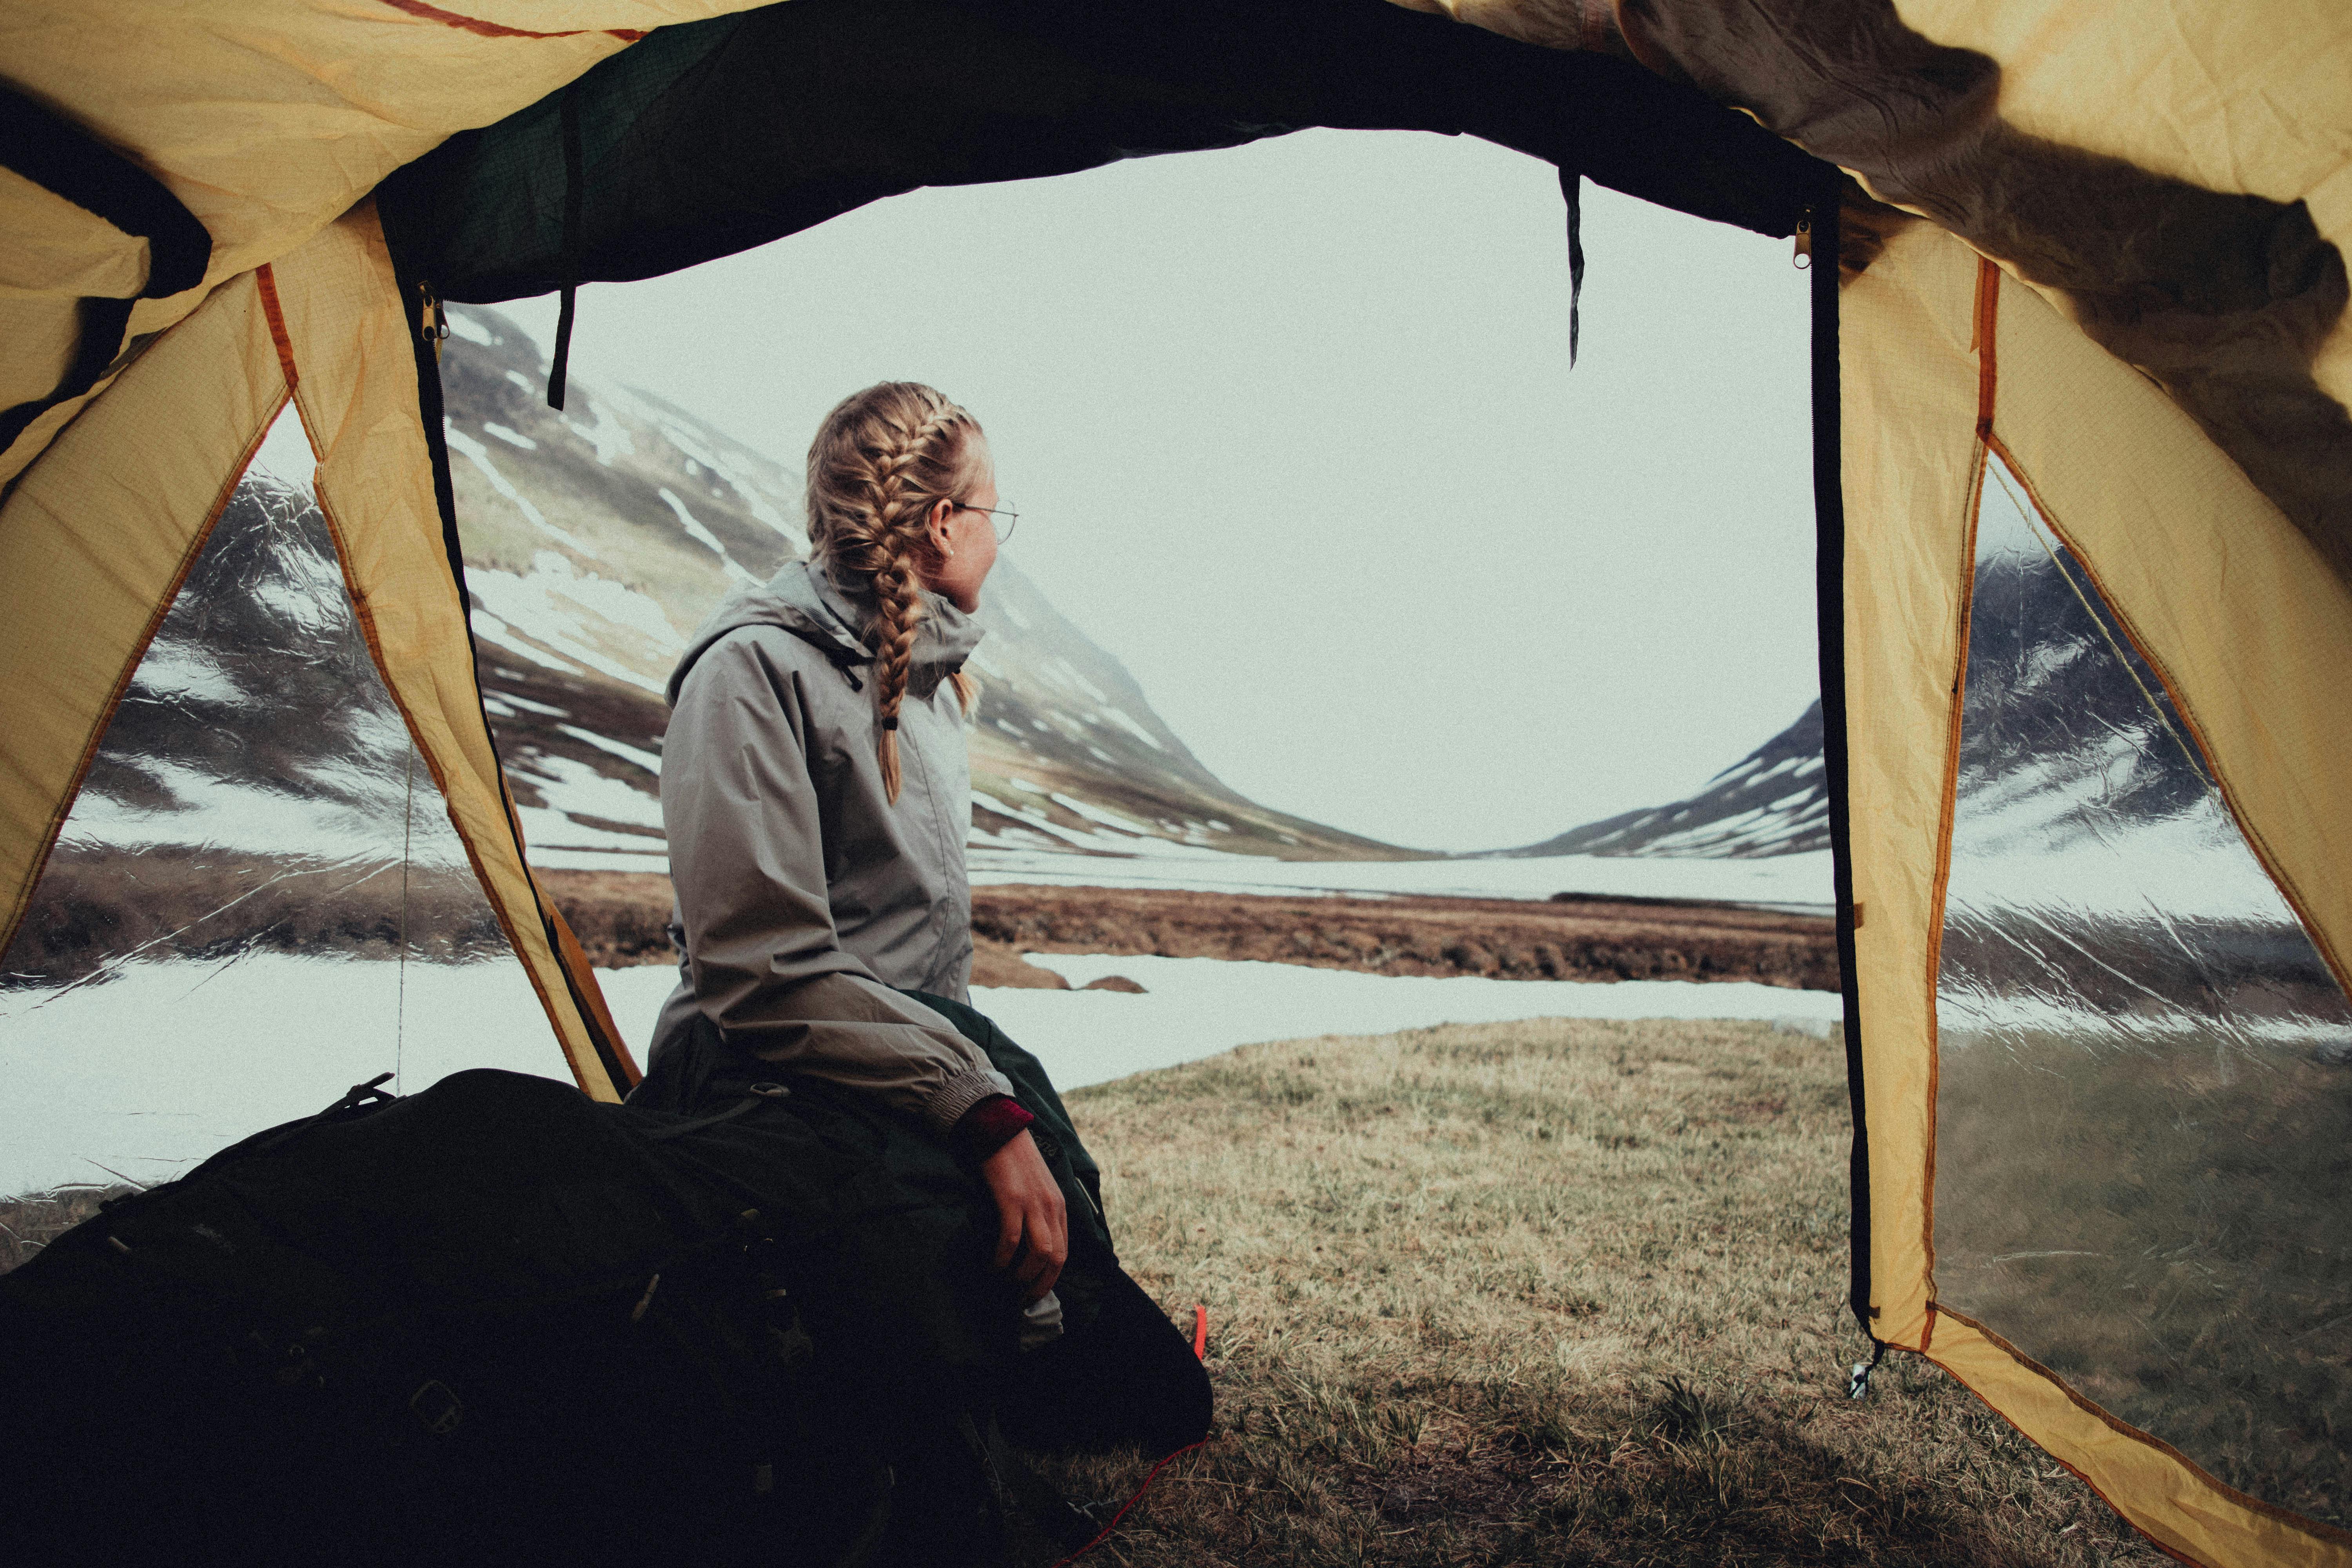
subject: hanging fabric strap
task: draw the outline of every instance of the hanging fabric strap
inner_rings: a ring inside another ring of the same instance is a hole
[[[1565,202],[1570,289],[1570,366],[1575,366],[1579,351],[1580,291],[1585,273],[1585,257],[1580,237],[1580,174],[1564,166],[1559,169],[1559,184]]]
[[[564,408],[569,351],[574,321],[577,290],[581,277],[584,195],[583,158],[576,83],[562,90],[559,111],[565,179],[562,226],[562,277],[558,323],[547,393],[549,405],[559,412]]]
[[[208,231],[161,182],[71,122],[5,86],[0,86],[0,164],[125,233],[147,239],[149,247],[149,274],[138,295],[128,299],[89,297],[80,300],[77,352],[61,378],[47,395],[0,411],[0,450],[5,450],[29,425],[50,408],[89,392],[120,355],[135,299],[163,298],[201,285],[210,264],[212,241]]]
[[[770,1082],[750,1085],[743,1097],[724,1110],[692,1121],[662,1128],[646,1135],[647,1142],[665,1142],[733,1120],[766,1101],[788,1097],[791,1091],[786,1086]]]

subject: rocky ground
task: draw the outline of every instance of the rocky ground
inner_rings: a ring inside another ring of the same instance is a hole
[[[1506,979],[1751,981],[1793,988],[1835,990],[1839,983],[1833,924],[1829,919],[1731,905],[1574,897],[1547,902],[1412,896],[1361,898],[1217,894],[1160,889],[1136,889],[1007,885],[974,889],[975,984],[1062,986],[1061,978],[1020,959],[1024,952],[1158,955],[1266,961],[1400,975],[1472,975]],[[541,872],[594,963],[604,967],[675,962],[663,930],[672,897],[667,878],[645,873]]]

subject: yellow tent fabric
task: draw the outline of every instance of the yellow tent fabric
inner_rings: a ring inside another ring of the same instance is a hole
[[[372,654],[428,766],[509,942],[528,969],[582,1088],[596,1099],[618,1099],[636,1075],[589,967],[562,919],[531,881],[509,794],[487,731],[466,626],[467,614],[446,563],[418,405],[408,322],[372,205],[363,204],[261,274],[272,285],[262,293],[304,426],[320,457],[316,492],[334,537],[354,608]]]
[[[2352,669],[2352,595],[2309,543],[2161,394],[1957,239],[1924,226],[1902,235],[1844,291],[1849,703],[1857,942],[1870,1140],[1874,1331],[1946,1365],[2166,1547],[2200,1563],[2352,1563],[2352,1541],[2237,1494],[2156,1438],[2118,1426],[1992,1331],[1936,1302],[1934,1210],[1937,957],[1944,920],[1975,504],[1988,452],[1999,451],[2028,485],[2173,693],[2256,848],[2316,939],[2347,929],[2341,883],[2319,874],[2343,856],[2344,811],[2326,801],[2352,773],[2352,732],[2319,669]]]
[[[1612,49],[1698,87],[1857,177],[1870,195],[1952,232],[2036,289],[2093,340],[2154,378],[2345,574],[2352,570],[2352,334],[2342,251],[2352,237],[2352,16],[2320,0],[2166,8],[2160,22],[2121,0],[1403,0],[1549,47]]]
[[[181,324],[115,379],[21,479],[0,509],[0,689],[8,691],[12,721],[0,729],[0,886],[8,900],[0,941],[11,934],[120,696],[234,484],[288,395],[261,310],[258,284],[251,273],[216,288]]]
[[[656,26],[743,8],[747,0],[555,0],[445,9],[415,0],[353,5],[234,0],[199,5],[159,5],[149,0],[15,0],[0,11],[0,76],[158,175],[214,237],[210,271],[200,288],[136,305],[125,349],[182,321],[215,286],[287,254],[364,196],[387,174],[460,130],[488,123],[546,95]],[[145,278],[145,245],[16,176],[0,179],[0,231],[11,236],[0,284],[0,325],[10,349],[0,367],[0,407],[39,396],[57,382],[72,348],[79,297],[130,297]],[[0,456],[0,484],[20,472],[88,398],[51,409]]]
[[[0,510],[0,580],[11,611],[0,618],[0,679],[19,718],[0,746],[9,766],[0,784],[14,820],[1,844],[16,904],[12,930],[129,678],[262,436],[291,395],[321,459],[317,486],[372,652],[406,720],[509,939],[530,973],[581,1088],[599,1099],[618,1099],[635,1075],[583,956],[531,882],[479,702],[463,607],[446,563],[418,405],[407,321],[371,208],[363,204],[288,256],[228,281],[122,374],[34,466]]]
[[[2166,10],[2161,25],[2117,0],[1410,0],[1529,43],[1624,53],[1737,106],[1859,179],[1843,307],[1846,668],[1856,952],[1869,1135],[1873,1331],[1946,1364],[2172,1553],[2206,1564],[2352,1563],[2352,1537],[2236,1493],[2155,1436],[2118,1425],[1985,1324],[1937,1304],[1935,1221],[1937,1004],[1978,500],[1991,457],[2013,470],[2164,684],[2246,837],[2340,984],[2352,982],[2352,331],[2342,256],[2352,228],[2352,11],[2313,0]],[[383,177],[453,134],[536,101],[655,26],[741,8],[740,0],[474,0],[462,12],[412,0],[159,6],[145,0],[18,0],[0,15],[0,73],[160,177],[214,236],[203,286],[134,307],[121,353],[92,393],[41,416],[0,458],[0,676],[15,721],[0,735],[0,942],[12,932],[112,707],[248,455],[290,395],[321,458],[318,486],[371,647],[584,1089],[610,1098],[632,1075],[585,964],[533,886],[474,685],[463,606],[443,561],[403,301],[365,196]],[[0,176],[0,382],[11,404],[43,395],[74,351],[80,298],[131,298],[146,279],[145,246],[14,175]]]
[[[656,26],[741,8],[741,1],[588,0],[447,10],[413,0],[361,7],[243,0],[206,6],[25,2],[0,10],[0,68],[9,83],[158,176],[214,237],[210,270],[200,288],[134,305],[121,353],[95,388],[36,418],[0,459],[0,679],[17,718],[0,737],[0,945],[12,937],[107,721],[227,493],[289,391],[281,349],[310,367],[303,418],[327,452],[324,488],[352,473],[339,538],[356,593],[390,578],[374,601],[378,658],[450,801],[454,819],[585,1089],[613,1098],[633,1076],[584,958],[529,887],[483,718],[470,696],[470,651],[442,568],[438,603],[412,604],[440,549],[404,321],[378,237],[368,267],[351,260],[353,229],[320,238],[385,175],[458,130],[487,123],[542,97]],[[46,394],[73,352],[81,298],[133,296],[146,279],[146,245],[12,173],[0,180],[1,385],[10,405]],[[273,262],[292,304],[288,342],[273,342],[260,281]],[[368,326],[343,319],[366,289]],[[550,953],[570,945],[569,973]]]

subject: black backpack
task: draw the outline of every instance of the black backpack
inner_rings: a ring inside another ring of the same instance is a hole
[[[992,1388],[1014,1352],[1009,1282],[985,1264],[992,1229],[965,1173],[856,1101],[814,1085],[761,1086],[718,1113],[691,1118],[592,1102],[567,1086],[523,1075],[476,1070],[402,1100],[364,1085],[319,1116],[256,1134],[173,1182],[117,1202],[0,1281],[0,1465],[12,1501],[0,1514],[0,1562],[23,1563],[811,1564],[984,1563],[1000,1558],[1015,1519],[1068,1547],[1094,1533],[1093,1517],[1063,1502],[1006,1450],[991,1417]]]

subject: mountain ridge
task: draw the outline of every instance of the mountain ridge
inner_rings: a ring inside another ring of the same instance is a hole
[[[448,440],[486,690],[530,841],[561,859],[661,853],[654,782],[667,715],[658,693],[688,635],[731,583],[760,582],[807,551],[798,479],[781,466],[652,393],[572,380],[562,413],[542,398],[544,360],[533,341],[495,310],[455,305],[442,366]],[[982,691],[972,733],[975,868],[995,851],[1103,856],[1201,852],[1319,859],[1423,858],[1423,855],[1259,805],[1215,777],[1155,711],[1132,674],[1063,616],[1009,558],[1000,558],[979,612],[987,635],[971,662]]]
[[[1586,824],[1529,846],[1489,852],[1490,858],[1541,858],[1570,855],[1744,858],[1813,852],[1829,847],[1828,805],[1822,759],[1823,721],[1818,698],[1795,722],[1717,774],[1696,793],[1666,805],[1630,811]]]

